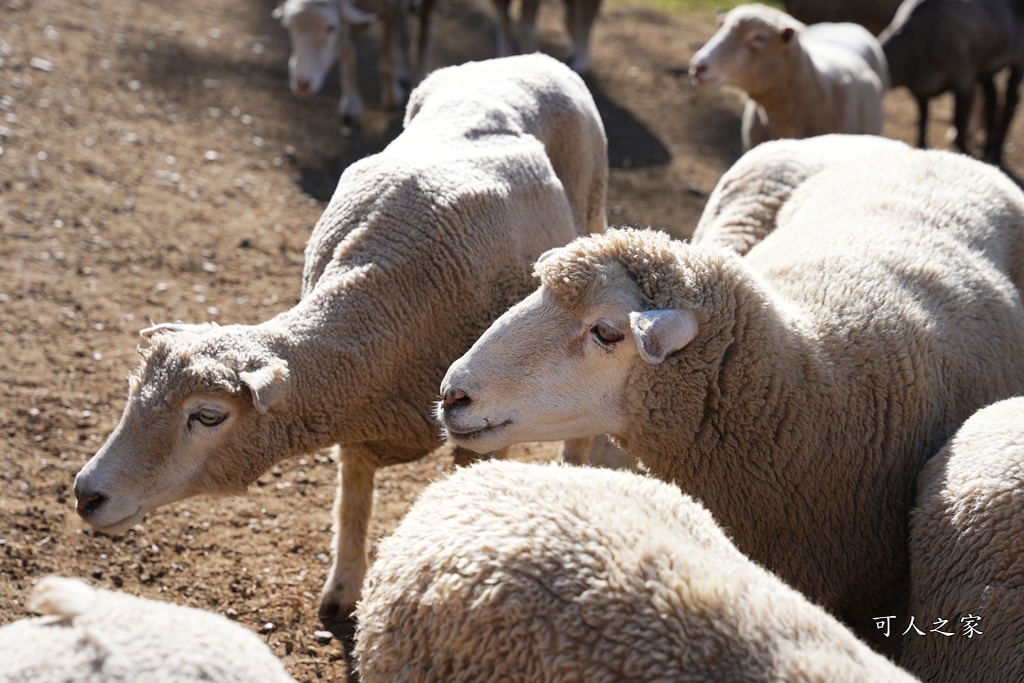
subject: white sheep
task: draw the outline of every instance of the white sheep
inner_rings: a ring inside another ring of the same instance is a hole
[[[329,71],[336,62],[340,62],[341,96],[338,109],[344,121],[359,122],[363,108],[363,102],[358,83],[357,57],[352,35],[353,28],[369,25],[381,18],[383,25],[379,67],[383,105],[387,108],[396,108],[405,102],[411,84],[418,83],[426,72],[430,46],[430,24],[434,0],[422,0],[418,6],[420,22],[416,73],[412,73],[407,18],[411,10],[411,0],[387,0],[379,4],[380,16],[360,10],[351,0],[286,0],[274,10],[273,14],[289,32],[291,51],[289,59],[289,86],[294,95],[305,96],[319,92]]]
[[[908,147],[904,143],[878,136],[829,134],[804,140],[781,139],[765,142],[747,152],[726,171],[711,194],[691,238],[692,243],[730,247],[742,255],[746,253],[775,229],[778,214],[795,190],[810,177],[836,165]]]
[[[776,229],[744,257],[719,247],[685,244],[655,231],[619,230],[581,239],[541,257],[536,266],[542,287],[502,316],[446,374],[437,413],[451,443],[483,452],[521,441],[570,438],[606,432],[657,477],[674,482],[705,503],[745,553],[882,646],[873,618],[899,610],[907,601],[907,526],[918,470],[970,413],[995,400],[1024,391],[1024,310],[1019,289],[1024,282],[1024,193],[1000,171],[959,154],[900,149],[832,167],[801,183],[779,214]]]
[[[80,516],[103,532],[122,533],[155,507],[199,493],[239,493],[277,461],[339,443],[340,478],[331,574],[324,590],[321,614],[327,624],[347,614],[355,604],[366,568],[366,540],[376,468],[420,458],[441,445],[431,410],[443,372],[499,314],[532,289],[531,265],[540,253],[585,232],[603,230],[607,169],[605,136],[597,109],[581,78],[559,62],[542,54],[469,63],[436,71],[415,90],[406,113],[405,130],[384,150],[348,167],[307,245],[301,300],[291,309],[259,325],[158,325],[142,332],[149,341],[118,427],[75,479]]]
[[[1016,397],[988,406],[968,419],[938,455],[929,460],[920,475],[916,508],[910,517],[911,600],[909,613],[915,617],[918,629],[903,636],[901,662],[924,679],[936,683],[959,681],[1022,681],[1024,675],[1024,499],[1024,398]]]
[[[744,152],[769,138],[803,138],[829,133],[880,134],[882,129],[882,98],[888,83],[888,68],[879,43],[863,26],[850,23],[805,25],[780,10],[757,4],[738,6],[723,16],[720,30],[690,59],[690,75],[698,85],[721,85],[741,89],[747,97],[741,126]]]
[[[279,660],[256,634],[218,614],[95,588],[77,579],[50,576],[39,580],[30,599],[29,608],[46,616],[19,620],[0,628],[0,682],[9,683],[191,683],[202,681],[213,683],[295,683]]]
[[[570,39],[568,64],[577,74],[584,75],[589,71],[590,55],[590,38],[594,24],[599,13],[602,0],[565,0],[565,26]],[[522,0],[520,4],[520,13],[518,23],[522,52],[531,53],[538,50],[536,27],[536,20],[540,0]],[[516,41],[513,35],[513,23],[510,16],[511,0],[492,0],[498,15],[497,46],[497,55],[501,57],[513,54]]]
[[[507,462],[486,462],[428,486],[392,535],[381,542],[357,612],[355,655],[362,683],[457,683],[551,681],[763,681],[816,682],[917,680],[865,645],[827,613],[739,552],[702,504],[661,481],[624,472]]]
[[[925,147],[929,99],[951,90],[954,95],[955,143],[960,152],[968,153],[969,124],[976,87],[980,85],[984,95],[986,131],[987,137],[982,158],[992,163],[1000,164],[1003,144],[1019,99],[1019,89],[1024,73],[1024,6],[1015,0],[907,0],[901,4],[892,23],[878,36],[890,66],[892,87],[906,87],[917,101],[919,108],[918,146]],[[1008,66],[1010,72],[1006,82],[1004,108],[999,112],[994,75]]]

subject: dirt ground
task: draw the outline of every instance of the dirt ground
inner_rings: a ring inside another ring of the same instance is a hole
[[[245,498],[191,499],[157,511],[122,538],[108,538],[84,528],[74,513],[73,477],[115,426],[126,398],[126,376],[137,364],[138,329],[162,321],[257,323],[293,305],[298,296],[304,243],[346,165],[385,146],[400,130],[400,113],[381,113],[375,72],[377,28],[358,37],[369,108],[361,129],[342,128],[337,118],[338,81],[332,76],[324,93],[300,102],[286,90],[287,33],[270,17],[273,0],[240,1],[1,0],[0,15],[0,419],[5,446],[0,459],[0,624],[26,616],[25,595],[37,578],[53,573],[82,577],[103,586],[225,613],[263,635],[298,681],[346,680],[346,662],[339,642],[318,638],[317,604],[329,561],[330,514],[337,472],[325,451],[286,461],[262,477]],[[669,15],[619,2],[605,8],[594,36],[593,74],[588,81],[608,128],[611,170],[608,211],[610,223],[657,227],[686,238],[719,176],[739,155],[739,98],[729,93],[699,92],[681,75],[692,53],[715,31],[712,16]],[[433,67],[493,56],[493,20],[487,0],[440,0]],[[385,470],[378,477],[374,540],[390,530],[424,484],[451,466],[444,451],[417,464]],[[887,101],[887,135],[912,141],[916,112],[905,93],[892,93]],[[559,6],[551,0],[541,8],[541,49],[564,58]],[[943,146],[949,119],[949,100],[936,109],[930,131],[934,146]],[[1014,132],[1005,155],[1010,171],[1024,172],[1024,143]],[[520,446],[515,458],[551,459],[550,446]]]

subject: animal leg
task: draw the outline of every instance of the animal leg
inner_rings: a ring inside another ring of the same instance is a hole
[[[432,42],[432,36],[431,21],[435,0],[420,0],[419,7],[419,29],[417,49],[417,59],[414,80],[416,84],[422,81],[428,72]]]
[[[989,130],[984,159],[990,163],[997,165],[1001,164],[1001,158],[1002,148],[1019,101],[1019,92],[1021,83],[1024,76],[1024,70],[1020,67],[1012,67],[1007,82],[1002,114],[997,125]]]
[[[323,591],[319,614],[321,622],[329,628],[338,626],[350,616],[358,600],[368,564],[366,541],[369,522],[372,512],[375,467],[367,455],[360,448],[338,448],[339,462],[339,484],[335,501],[332,549],[332,567]]]
[[[363,105],[359,89],[357,59],[352,34],[352,26],[343,20],[339,26],[339,64],[341,87],[341,96],[339,104],[339,114],[345,123],[358,123],[361,117]]]
[[[918,147],[922,149],[927,148],[926,139],[926,134],[928,119],[929,98],[925,96],[916,96],[919,110],[918,135]]]
[[[968,154],[968,128],[974,93],[974,85],[972,82],[967,88],[957,90],[954,94],[955,98],[954,121],[956,132],[955,144],[957,148],[961,153]]]
[[[512,32],[510,14],[510,0],[494,0],[494,4],[498,15],[498,23],[496,39],[496,53],[497,57],[504,57],[512,54]]]
[[[558,461],[564,463],[574,465],[584,465],[589,463],[590,454],[594,441],[594,437],[586,437],[575,439],[567,440],[563,442],[558,454]]]
[[[538,51],[538,43],[536,27],[536,20],[539,7],[539,0],[522,0],[520,14],[519,24],[520,28],[521,52],[525,54],[533,53]]]
[[[569,65],[577,74],[584,75],[589,71],[589,46],[592,29],[600,10],[601,0],[567,0],[566,26],[571,39],[571,49]]]

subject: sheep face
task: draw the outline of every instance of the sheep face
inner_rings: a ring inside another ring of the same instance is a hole
[[[293,94],[304,96],[317,93],[322,89],[326,75],[338,58],[339,50],[338,38],[340,25],[340,16],[335,6],[331,3],[310,4],[302,10],[283,17],[291,42],[291,53],[289,59],[289,85]]]
[[[623,434],[630,422],[625,401],[626,389],[635,368],[641,364],[657,364],[690,342],[698,332],[694,314],[684,310],[646,310],[641,290],[622,265],[609,262],[598,280],[580,298],[571,300],[544,286],[500,317],[461,359],[450,367],[443,382],[436,414],[449,441],[482,454],[517,442],[570,439],[608,433]]]
[[[233,328],[160,326],[142,332],[153,338],[151,346],[140,351],[144,361],[137,375],[131,376],[128,401],[120,421],[106,442],[75,478],[76,509],[85,521],[102,532],[120,534],[138,522],[150,509],[200,493],[240,493],[271,464],[276,445],[269,436],[275,410],[287,401],[289,383],[287,365],[261,350],[224,342]]]
[[[713,85],[732,86],[754,94],[778,78],[774,73],[784,66],[787,56],[796,49],[798,30],[802,25],[783,13],[761,6],[752,5],[738,7],[720,20],[721,28],[692,58],[690,64],[690,77],[700,86]]]

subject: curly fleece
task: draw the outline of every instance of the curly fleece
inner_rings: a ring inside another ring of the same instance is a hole
[[[936,683],[952,683],[956,681],[1024,681],[1024,463],[1024,398],[1017,397],[988,406],[968,419],[938,455],[928,461],[920,476],[917,507],[911,514],[910,546],[911,564],[911,611],[924,637],[911,632],[904,640],[901,662],[924,679]],[[940,618],[949,621],[940,631],[955,633],[951,638],[930,632]],[[965,634],[971,616],[977,617],[977,633]],[[902,621],[909,623],[909,617],[900,615]]]
[[[641,287],[651,309],[690,308],[700,323],[696,339],[661,365],[638,363],[627,382],[630,427],[615,438],[656,476],[674,482],[703,501],[731,534],[742,551],[848,622],[865,639],[880,638],[872,617],[905,609],[908,589],[907,526],[919,470],[966,418],[981,406],[1024,391],[1024,311],[1020,295],[1024,216],[1024,194],[1000,171],[960,155],[908,149],[827,169],[804,182],[782,209],[776,230],[742,258],[724,249],[684,244],[652,231],[620,230],[581,239],[541,261],[536,272],[566,307],[578,309],[603,296],[600,285],[624,267]]]
[[[466,469],[426,489],[394,533],[382,541],[359,607],[355,651],[362,683],[586,683],[718,681],[830,681],[910,681],[914,679],[868,648],[828,614],[737,551],[706,509],[675,487],[647,477],[606,470],[492,461]]]
[[[48,616],[17,621],[0,628],[0,679],[6,683],[194,683],[202,680],[212,683],[294,683],[282,664],[256,634],[218,614],[92,587],[76,579],[45,577],[36,587],[29,605]]]

